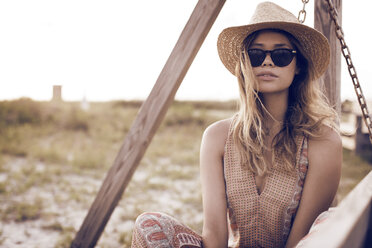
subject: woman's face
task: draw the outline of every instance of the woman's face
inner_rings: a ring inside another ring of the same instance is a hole
[[[288,66],[280,67],[274,64],[269,53],[267,53],[265,59],[262,64],[256,67],[252,67],[254,75],[255,75],[259,85],[259,92],[264,93],[275,93],[288,92],[288,89],[292,82],[297,71],[296,64],[296,55]],[[292,49],[294,48],[285,35],[274,31],[260,31],[249,47],[249,49],[253,49],[272,50],[280,48]]]

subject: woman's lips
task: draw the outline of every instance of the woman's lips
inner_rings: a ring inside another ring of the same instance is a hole
[[[257,77],[262,80],[268,81],[273,80],[279,77],[275,74],[269,71],[263,71],[265,72],[261,72],[257,74]]]

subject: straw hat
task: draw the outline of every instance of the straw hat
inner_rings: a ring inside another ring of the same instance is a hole
[[[231,73],[235,75],[235,68],[239,60],[239,56],[242,50],[242,44],[245,38],[250,34],[258,30],[267,29],[278,29],[283,30],[291,34],[302,44],[306,57],[310,58],[314,66],[314,75],[317,80],[326,70],[330,59],[330,48],[326,37],[316,30],[300,23],[296,17],[292,13],[273,3],[269,2],[264,2],[258,5],[251,19],[250,24],[242,26],[230,27],[223,30],[219,36],[217,45],[220,58],[224,65]]]

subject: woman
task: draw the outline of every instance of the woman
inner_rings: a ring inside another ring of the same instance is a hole
[[[137,221],[133,241],[134,246],[156,247],[155,243],[144,245],[143,239],[156,241],[169,240],[168,247],[251,247],[294,247],[308,232],[312,224],[318,215],[329,208],[336,193],[340,177],[342,149],[340,138],[336,130],[336,113],[326,104],[316,81],[325,71],[329,62],[329,46],[325,37],[314,29],[298,23],[297,18],[289,12],[270,2],[259,4],[249,25],[228,28],[222,31],[218,40],[218,51],[221,59],[226,68],[237,77],[240,91],[240,110],[234,117],[214,123],[206,129],[202,140],[200,160],[204,215],[203,233],[201,237],[171,218],[159,213],[142,215]]]

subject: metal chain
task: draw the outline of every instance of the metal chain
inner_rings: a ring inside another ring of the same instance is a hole
[[[298,19],[300,23],[304,23],[304,22],[306,18],[306,13],[305,8],[306,4],[310,1],[308,0],[302,0],[303,6],[302,10],[300,10],[298,15]]]
[[[363,94],[355,68],[352,62],[351,57],[350,51],[344,39],[344,34],[341,26],[338,20],[338,14],[331,0],[327,0],[329,8],[329,13],[336,27],[335,33],[340,42],[341,50],[347,64],[348,70],[352,80],[354,87],[362,113],[364,121],[367,127],[369,134],[369,139],[372,145],[372,124],[371,117],[368,112],[367,103]]]

